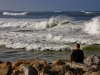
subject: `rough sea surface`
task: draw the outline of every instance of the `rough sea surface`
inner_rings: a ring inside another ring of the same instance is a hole
[[[57,11],[36,12],[20,11],[0,11],[0,60],[3,61],[9,61],[13,62],[19,59],[25,59],[37,57],[45,59],[50,62],[55,59],[66,59],[68,60],[71,52],[75,47],[76,42],[81,44],[81,49],[83,49],[86,57],[92,54],[94,54],[99,55],[100,49],[99,45],[100,43],[100,12],[98,11]]]

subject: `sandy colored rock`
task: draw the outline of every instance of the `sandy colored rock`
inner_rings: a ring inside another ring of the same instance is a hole
[[[68,65],[72,68],[82,68],[84,72],[85,71],[89,71],[95,69],[92,67],[82,63],[78,63],[72,62],[72,63],[67,61],[66,63],[65,61],[66,65]]]
[[[78,63],[72,62],[72,63],[66,60],[62,59],[58,59],[53,61],[53,63],[47,63],[46,60],[39,58],[33,58],[26,60],[19,60],[14,63],[12,67],[12,64],[9,62],[4,62],[0,61],[0,75],[7,75],[9,72],[9,70],[11,74],[8,75],[28,75],[30,75],[34,73],[36,75],[37,75],[38,72],[38,75],[71,75],[71,74],[73,75],[73,73],[79,75],[100,75],[100,70],[99,61],[99,57],[98,57],[94,55],[90,56],[94,58],[92,58],[87,59],[88,57],[85,59],[88,61],[90,59],[89,63],[90,63],[90,65],[88,64],[82,63]],[[92,61],[92,60],[96,60],[97,61]],[[36,72],[37,70],[37,74]]]
[[[38,62],[42,64],[47,64],[47,61],[41,58],[32,58],[27,61],[30,61]]]
[[[28,60],[19,60],[14,63],[13,67],[16,66],[20,66],[20,64],[26,64],[33,65],[35,65],[33,64],[38,62],[42,64],[47,64],[46,60],[39,58],[32,58]]]
[[[15,74],[19,74],[20,73],[19,68],[20,65],[22,64],[26,64],[32,66],[35,64],[39,64],[37,63],[41,64],[40,63],[44,65],[47,64],[46,60],[39,58],[32,58],[30,59],[24,60],[20,60],[16,61],[13,65],[13,71],[14,69],[13,73]]]
[[[38,71],[38,75],[40,75],[49,74],[50,72],[51,66],[48,64],[42,64],[38,62],[34,64],[33,67]]]
[[[86,72],[82,75],[100,75],[100,71],[95,72],[89,71],[90,72]]]
[[[11,69],[11,62],[3,62],[5,63],[1,63],[0,66],[0,75],[8,75],[8,74]]]
[[[61,65],[66,64],[64,63],[68,60],[61,59],[57,59],[59,60],[54,60],[53,63],[55,65]]]
[[[68,65],[54,65],[51,70],[52,71],[54,75],[63,75],[68,71],[70,70],[70,66]]]
[[[94,65],[100,65],[100,56],[92,55],[88,57],[84,60],[84,63],[91,66]]]
[[[66,75],[75,75],[73,72],[69,71],[64,74]]]
[[[21,72],[21,74],[28,75],[38,75],[37,70],[33,67],[29,65],[25,64],[21,64],[19,68],[19,69]]]

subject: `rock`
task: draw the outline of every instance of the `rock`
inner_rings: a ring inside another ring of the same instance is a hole
[[[100,75],[100,71],[95,72],[89,71],[90,72],[86,72],[82,75]]]
[[[61,59],[57,59],[59,60],[54,60],[53,63],[55,65],[61,65],[66,64],[64,63],[68,60]]]
[[[45,75],[43,74],[47,75],[45,74],[50,74],[50,70],[52,66],[51,66],[48,64],[35,63],[33,66],[38,72],[38,75]]]
[[[37,70],[38,74],[39,75],[41,75],[39,74],[43,75],[44,65],[39,63],[36,63],[32,66]]]
[[[22,73],[25,75],[38,75],[37,70],[31,66],[26,64],[21,64],[19,68],[19,69],[21,72]]]
[[[0,66],[0,75],[8,75],[10,70],[11,70],[11,62],[3,62],[5,63],[1,63]]]
[[[47,63],[46,60],[39,58],[34,58],[26,60],[19,60],[14,63],[12,67],[12,64],[9,62],[4,62],[0,61],[0,75],[100,75],[100,57],[95,55],[94,55],[87,57],[84,61],[84,63],[78,63],[72,62],[72,63],[66,60],[62,59],[54,60],[53,63]]]
[[[70,71],[71,71],[76,75],[83,75],[84,73],[83,69],[81,68],[71,68]]]
[[[69,71],[64,74],[66,75],[75,75],[73,72]]]
[[[52,75],[63,75],[68,71],[70,70],[70,66],[68,65],[54,65],[51,70],[52,71]]]
[[[47,64],[47,61],[43,59],[39,58],[32,58],[27,61],[30,61],[32,62],[33,61],[37,63],[37,62],[43,64]]]
[[[39,58],[32,58],[28,60],[19,60],[14,63],[13,67],[16,66],[20,66],[20,64],[26,64],[33,65],[38,62],[39,63],[43,64],[47,64],[46,60]]]
[[[89,72],[86,72],[82,75],[88,75],[92,73],[92,71],[87,71]]]
[[[67,61],[66,63],[65,61],[66,65],[68,65],[72,68],[82,68],[84,72],[85,71],[88,71],[94,68],[92,67],[82,63],[78,63],[72,62],[72,63]]]
[[[88,57],[84,60],[84,63],[91,66],[94,65],[100,65],[100,57],[95,55],[92,55]]]
[[[39,58],[30,58],[32,59],[24,60],[19,60],[14,63],[13,66],[14,71],[12,72],[15,74],[19,74],[20,73],[19,68],[20,65],[23,64],[27,64],[31,66],[32,66],[37,63],[46,64],[47,64],[46,60]]]
[[[21,64],[28,64],[30,63],[24,60],[19,60],[17,61],[13,64],[13,74],[15,75],[19,75],[20,72],[19,67]]]
[[[5,62],[0,61],[0,65],[1,64]]]

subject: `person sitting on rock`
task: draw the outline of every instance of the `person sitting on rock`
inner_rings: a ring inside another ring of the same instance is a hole
[[[72,63],[72,61],[76,62],[83,63],[84,55],[83,51],[81,50],[80,49],[80,44],[76,44],[76,49],[74,50],[73,51],[70,56],[70,60]]]

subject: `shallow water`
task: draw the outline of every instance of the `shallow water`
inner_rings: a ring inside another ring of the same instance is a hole
[[[23,59],[38,58],[42,58],[46,60],[48,62],[52,62],[54,60],[58,59],[62,59],[69,60],[71,52],[73,52],[71,50],[59,51],[52,51],[48,50],[46,51],[42,51],[32,50],[28,51],[24,49],[13,49],[2,47],[0,47],[0,61],[7,61],[14,62],[18,60]],[[95,50],[97,49],[93,50],[91,50],[87,49],[87,51],[85,47],[84,50],[83,49],[85,57],[87,57],[91,55],[100,55],[100,50]],[[91,47],[93,46],[88,46]]]
[[[33,51],[31,50],[29,51],[21,49],[14,49],[16,50],[12,49],[2,48],[0,49],[0,59],[2,61],[8,61],[15,62],[17,60],[24,59],[37,58],[42,58],[48,61],[49,62],[51,62],[56,59],[66,59],[70,58],[68,57],[71,51],[35,51],[37,50]],[[3,50],[1,50],[1,49],[5,49]]]

